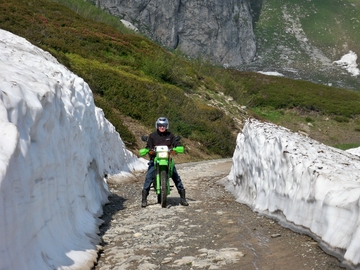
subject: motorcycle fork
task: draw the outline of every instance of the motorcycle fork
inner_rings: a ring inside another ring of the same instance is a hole
[[[156,194],[160,194],[161,193],[160,174],[160,168],[159,164],[156,164],[156,171],[155,184],[155,188]]]
[[[156,194],[161,194],[161,181],[160,177],[161,175],[161,171],[166,170],[168,172],[169,172],[169,168],[164,166],[161,166],[161,167],[157,164],[156,168],[155,185]],[[170,186],[169,175],[168,173],[167,186],[167,194],[170,194]]]
[[[168,167],[168,174],[167,189],[169,195],[170,193],[170,178],[172,178],[173,171],[174,167],[174,160],[171,158],[169,158]]]
[[[161,192],[161,181],[160,177],[161,173],[162,170],[166,170],[168,172],[167,187],[167,194],[169,195],[171,190],[170,185],[170,179],[172,175],[174,166],[174,161],[173,159],[169,159],[168,165],[167,167],[163,166],[160,166],[163,168],[160,168],[159,164],[156,164],[156,169],[155,186],[156,194],[160,194]]]
[[[169,178],[171,178],[173,173],[174,165],[174,160],[172,159],[170,159],[168,163],[169,165],[168,171],[169,173]]]

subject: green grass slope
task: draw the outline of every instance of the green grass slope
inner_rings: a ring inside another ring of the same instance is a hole
[[[184,94],[192,91],[201,85],[206,84],[207,79],[200,79],[196,71],[179,57],[165,51],[153,42],[140,36],[116,29],[107,24],[84,18],[63,5],[51,1],[43,0],[29,1],[15,0],[10,2],[1,2],[0,27],[26,38],[32,43],[53,54],[59,61],[88,82],[94,94],[97,105],[103,109],[107,118],[115,125],[128,147],[135,147],[136,140],[121,121],[120,115],[128,116],[147,126],[153,127],[156,119],[160,116],[165,115],[170,119],[172,131],[201,144],[204,151],[222,156],[230,156],[234,148],[233,121],[220,110],[203,104],[199,104]]]

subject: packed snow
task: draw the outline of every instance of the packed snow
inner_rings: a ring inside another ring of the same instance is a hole
[[[284,77],[284,75],[278,72],[274,71],[259,71],[257,72],[264,75],[275,76]]]
[[[91,90],[86,82],[59,64],[55,58],[21,38],[6,31],[0,30],[0,211],[0,269],[90,269],[97,257],[97,246],[100,241],[98,234],[101,222],[102,207],[107,201],[109,192],[104,174],[125,176],[137,170],[143,170],[147,168],[146,164],[126,149],[119,135],[114,128],[105,118],[102,110],[95,107]]]
[[[120,21],[122,22],[125,27],[129,29],[134,31],[135,32],[139,32],[138,28],[133,25],[133,24],[128,21],[121,19]]]
[[[359,149],[344,151],[327,146],[309,138],[272,124],[259,122],[255,120],[247,120],[242,133],[238,135],[236,148],[233,157],[233,165],[225,185],[228,190],[233,193],[237,201],[248,205],[255,211],[278,219],[282,225],[309,235],[318,241],[324,249],[336,256],[349,268],[360,268],[360,153]]]
[[[356,76],[360,75],[360,70],[357,66],[357,56],[355,52],[351,51],[349,51],[349,53],[342,56],[340,60],[334,61],[334,63],[339,65],[340,66],[344,69],[348,71],[352,76]]]

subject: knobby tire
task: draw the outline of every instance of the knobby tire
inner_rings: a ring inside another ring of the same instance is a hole
[[[162,171],[160,177],[161,175],[161,206],[164,208],[166,208],[167,202],[167,181],[168,175],[166,170]]]

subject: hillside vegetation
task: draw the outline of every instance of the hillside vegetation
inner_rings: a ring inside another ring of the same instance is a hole
[[[360,128],[360,93],[343,89],[339,89],[303,81],[262,75],[257,73],[244,72],[213,66],[199,59],[191,60],[176,52],[169,52],[145,37],[125,29],[119,21],[88,3],[81,0],[63,1],[59,3],[47,0],[14,0],[10,2],[0,1],[0,28],[21,36],[55,56],[59,61],[86,81],[93,91],[96,104],[104,110],[106,116],[114,125],[129,149],[136,150],[142,146],[138,140],[141,132],[148,132],[154,129],[154,122],[160,116],[169,117],[171,131],[182,136],[184,142],[194,159],[207,158],[228,157],[232,155],[234,149],[236,136],[240,129],[245,118],[251,116],[271,121],[290,128],[296,131],[301,130],[318,140],[331,145],[344,144],[357,145]]]
[[[245,70],[256,70],[277,71],[291,78],[302,79],[324,84],[360,91],[360,85],[359,76],[355,77],[351,74],[334,63],[344,55],[352,51],[360,56],[360,0],[331,0],[327,1],[319,0],[304,1],[290,0],[250,0],[255,17],[254,27],[257,43],[257,60],[241,68]]]

